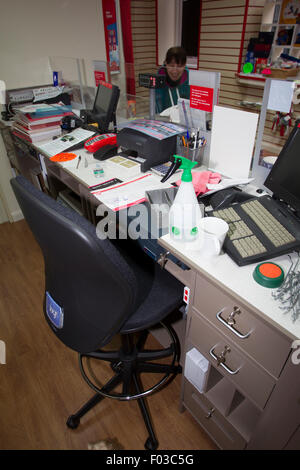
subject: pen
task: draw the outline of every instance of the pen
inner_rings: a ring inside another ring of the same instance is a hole
[[[76,168],[77,170],[78,168],[81,160],[81,156],[79,156],[78,161]]]

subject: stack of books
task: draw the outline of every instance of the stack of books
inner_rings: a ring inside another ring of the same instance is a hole
[[[64,116],[73,114],[71,111],[71,106],[60,104],[40,104],[34,105],[28,105],[19,109],[15,116],[12,128],[13,134],[29,142],[35,143],[51,139],[54,137],[61,135],[61,121]]]

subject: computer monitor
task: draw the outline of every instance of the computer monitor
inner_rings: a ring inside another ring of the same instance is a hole
[[[297,211],[300,211],[300,186],[299,182],[300,178],[300,120],[298,120],[295,125],[295,126],[282,149],[266,180],[265,180],[264,185],[273,192],[273,196],[279,199],[281,199]]]
[[[96,95],[93,107],[90,118],[91,119],[98,123],[99,129],[103,132],[107,132],[110,122],[114,122],[114,126],[116,127],[116,111],[119,98],[120,94],[120,89],[116,86],[103,81],[102,80],[98,86]]]

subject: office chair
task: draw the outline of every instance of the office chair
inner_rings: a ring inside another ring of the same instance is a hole
[[[74,429],[79,425],[81,417],[105,397],[127,401],[137,399],[149,436],[145,443],[145,449],[156,450],[158,445],[146,404],[145,397],[168,383],[182,369],[179,364],[180,346],[175,331],[161,321],[182,305],[182,284],[155,264],[137,247],[133,250],[129,250],[130,242],[126,240],[126,249],[120,245],[107,239],[101,241],[96,235],[96,229],[90,222],[71,209],[63,205],[37,189],[21,175],[11,180],[11,184],[26,220],[42,250],[45,264],[45,288],[44,315],[52,331],[65,345],[79,353],[79,365],[83,378],[96,393],[92,398],[67,420],[67,426]],[[160,322],[170,335],[170,346],[164,349],[153,350],[145,349],[148,329]],[[88,374],[85,362],[90,362],[91,358],[106,361],[110,366],[112,377],[104,386],[99,386],[99,382],[90,369]],[[159,382],[145,391],[140,378],[141,373],[152,373],[159,374]],[[111,341],[113,337],[120,334],[122,346],[117,350],[105,350],[101,349]],[[157,363],[156,359],[167,358],[169,363]]]

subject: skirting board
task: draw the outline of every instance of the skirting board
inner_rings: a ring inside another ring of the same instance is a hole
[[[18,210],[11,213],[11,218],[12,218],[11,222],[16,222],[23,219],[24,218],[23,214],[21,210]]]

